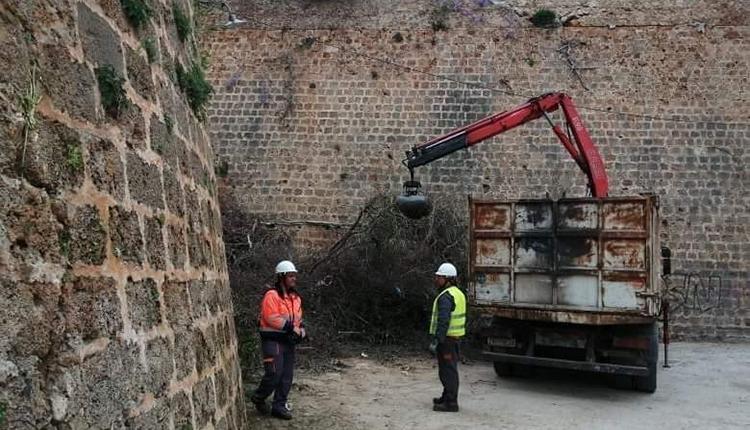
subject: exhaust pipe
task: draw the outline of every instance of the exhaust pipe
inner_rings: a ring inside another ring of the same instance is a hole
[[[431,209],[431,205],[428,199],[421,192],[421,183],[417,181],[412,180],[404,182],[403,187],[403,193],[396,198],[396,205],[400,212],[407,217],[413,219],[419,219],[429,214]]]

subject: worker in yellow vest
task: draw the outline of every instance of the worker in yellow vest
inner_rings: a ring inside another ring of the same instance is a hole
[[[466,311],[466,302],[465,295],[456,285],[457,271],[454,265],[447,263],[442,263],[435,274],[435,283],[439,293],[433,303],[432,315],[429,334],[433,336],[429,351],[437,355],[439,378],[443,386],[442,396],[433,399],[433,410],[441,412],[458,412],[459,408],[457,400],[459,385],[458,365],[459,357],[459,342],[465,333]]]

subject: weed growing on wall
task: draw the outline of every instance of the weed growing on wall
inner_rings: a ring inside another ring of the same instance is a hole
[[[151,16],[152,12],[146,0],[120,0],[123,11],[129,23],[137,30],[145,26]]]
[[[530,20],[534,26],[544,28],[553,28],[558,26],[559,24],[556,13],[548,9],[538,9],[533,15]]]
[[[444,31],[449,29],[448,22],[448,18],[451,11],[451,7],[447,3],[442,3],[434,8],[431,13],[430,20],[431,27],[435,31]]]
[[[70,169],[76,172],[83,170],[83,156],[81,150],[79,146],[75,144],[68,144],[67,150],[66,163]]]
[[[111,65],[107,65],[96,68],[95,72],[98,83],[101,98],[101,102],[107,115],[113,118],[117,118],[120,114],[128,105],[127,97],[123,86],[124,78],[119,77]]]
[[[174,20],[178,35],[180,41],[184,43],[188,38],[192,32],[192,24],[189,18],[183,10],[177,3],[173,3],[173,12]]]
[[[186,95],[189,105],[197,117],[203,121],[205,118],[205,111],[206,105],[213,91],[212,87],[205,77],[205,73],[201,64],[194,62],[187,71],[184,69],[178,61],[175,68],[178,84],[182,92]]]
[[[141,44],[143,48],[147,55],[148,61],[151,64],[155,63],[158,58],[158,52],[155,41],[153,37],[148,37],[143,40]]]

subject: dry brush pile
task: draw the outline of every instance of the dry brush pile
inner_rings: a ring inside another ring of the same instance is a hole
[[[467,258],[465,208],[450,200],[435,200],[432,214],[420,220],[411,220],[402,216],[395,207],[392,196],[377,196],[367,203],[350,229],[329,249],[309,253],[295,252],[292,239],[284,230],[244,213],[227,198],[222,203],[224,234],[242,361],[247,370],[256,370],[259,364],[257,327],[258,305],[263,293],[273,282],[273,268],[280,259],[292,259],[299,270],[299,289],[304,301],[305,318],[310,340],[303,347],[302,361],[309,365],[329,363],[333,357],[366,348],[370,351],[423,348],[426,341],[426,330],[434,294],[433,275],[440,262],[449,261],[463,269]]]

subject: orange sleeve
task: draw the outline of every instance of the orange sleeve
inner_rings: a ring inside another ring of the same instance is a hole
[[[287,319],[282,313],[281,298],[279,297],[277,292],[272,290],[266,293],[261,304],[261,318],[265,326],[269,327],[276,330],[283,330],[286,323]]]

